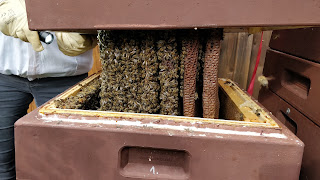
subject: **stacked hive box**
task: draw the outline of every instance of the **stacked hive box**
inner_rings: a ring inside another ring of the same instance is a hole
[[[318,155],[320,152],[320,143],[316,137],[320,137],[320,113],[318,105],[320,101],[320,28],[307,28],[309,29],[286,30],[274,31],[270,43],[270,48],[267,52],[266,60],[263,74],[270,79],[268,89],[265,88],[260,91],[259,101],[266,107],[294,133],[306,144],[302,166],[300,179],[320,179],[320,159]]]
[[[41,108],[34,111],[18,121],[15,130],[17,175],[18,179],[115,179],[119,180],[150,179],[163,179],[180,180],[199,179],[203,180],[215,178],[220,179],[272,179],[287,180],[298,179],[304,144],[285,127],[280,127],[281,123],[268,113],[230,80],[220,79],[219,83],[222,109],[221,118],[230,120],[224,120],[178,116],[174,116],[134,113],[56,108],[54,101],[50,101]],[[79,99],[85,89],[89,88],[95,80],[100,80],[97,73],[53,99],[59,102],[70,99]],[[236,121],[236,114],[241,114],[243,121]]]
[[[296,179],[299,171],[303,144],[286,128],[281,128],[281,124],[271,116],[263,111],[254,114],[251,108],[239,105],[249,100],[255,109],[263,109],[253,101],[231,81],[225,80],[219,80],[221,94],[226,101],[220,101],[223,111],[220,116],[227,119],[227,115],[231,114],[233,118],[240,112],[247,112],[240,116],[244,121],[231,121],[212,119],[133,113],[60,109],[55,107],[52,101],[48,102],[44,107],[29,114],[17,122],[15,131],[17,168],[17,179],[166,179],[288,179]],[[115,1],[98,0],[90,1],[77,1],[76,5],[72,0],[40,1],[26,0],[28,16],[29,27],[38,30],[96,30],[100,29],[115,30],[139,30],[220,28],[266,26],[286,26],[319,25],[320,12],[316,1],[298,0],[288,9],[288,0],[277,1],[277,9],[273,1],[264,1],[260,3],[254,3],[250,0],[236,1],[232,0],[228,1],[215,0],[211,1],[152,1],[148,0],[136,1],[129,0]],[[55,100],[64,99],[76,94],[83,86],[77,85],[70,90],[55,98]],[[123,98],[124,94],[118,93],[115,101],[128,104]],[[118,108],[110,101],[105,101],[107,109]],[[188,97],[188,105],[192,105],[189,112],[193,113],[193,99]],[[91,76],[84,83],[88,83],[99,76]],[[156,92],[160,93],[160,84],[153,86]],[[296,11],[302,6],[309,11]],[[205,99],[201,89],[198,97]],[[140,96],[140,93],[134,94],[128,92],[129,96]],[[110,83],[121,80],[111,78]],[[189,83],[193,87],[194,78]],[[250,11],[242,10],[250,7]],[[160,112],[160,106],[155,108]]]
[[[219,30],[215,30],[204,44],[198,34],[185,38],[184,34],[177,36],[177,33],[159,32],[157,36],[150,32],[113,31],[99,33],[100,46],[103,68],[102,73],[93,75],[47,103],[42,108],[27,115],[17,123],[15,131],[17,153],[17,178],[22,179],[131,179],[169,179],[174,180],[205,179],[298,179],[304,144],[286,128],[281,128],[281,124],[230,80],[218,79],[216,75],[221,35]],[[161,115],[153,113],[176,115],[182,112],[189,116],[198,114],[196,93],[201,95],[197,98],[203,100],[203,114],[212,118],[202,118]],[[80,103],[90,103],[96,93],[101,97],[99,110],[86,110]],[[222,120],[213,118],[217,113],[218,81],[222,108],[219,116]],[[183,111],[179,107],[179,91],[183,96]],[[179,90],[183,78],[183,91]],[[127,112],[147,112],[148,114]],[[201,83],[203,92],[199,91]],[[82,108],[80,109],[64,109],[66,108]],[[182,76],[178,72],[184,72]]]

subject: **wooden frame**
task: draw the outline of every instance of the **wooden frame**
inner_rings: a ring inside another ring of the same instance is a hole
[[[260,106],[243,91],[233,82],[231,80],[223,79],[219,79],[219,84],[222,90],[227,93],[237,109],[239,111],[244,115],[244,121],[231,120],[217,119],[212,119],[191,117],[179,116],[173,116],[153,114],[132,113],[104,111],[88,110],[68,109],[64,109],[56,108],[55,104],[53,100],[50,101],[45,105],[39,109],[39,113],[46,114],[66,114],[73,115],[90,116],[117,119],[129,118],[130,119],[141,119],[146,118],[155,120],[160,119],[171,120],[177,122],[199,122],[212,123],[232,125],[243,126],[274,128],[279,129],[280,127],[262,107]],[[55,100],[64,99],[70,96],[74,95],[79,92],[81,88],[93,80],[99,78],[100,74],[94,74],[86,79],[55,98]],[[259,116],[252,109],[260,109]]]

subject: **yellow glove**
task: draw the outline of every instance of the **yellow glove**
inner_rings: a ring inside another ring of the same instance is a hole
[[[57,40],[58,46],[61,52],[62,52],[66,55],[71,56],[76,56],[81,54],[93,48],[97,45],[97,39],[96,35],[92,35],[75,33],[57,32],[55,33]]]
[[[32,46],[35,51],[41,51],[44,49],[40,42],[38,33],[35,31],[30,31],[28,27],[27,17],[26,13],[25,2],[24,0],[0,0],[0,30],[3,34],[17,38],[20,38],[21,40],[26,42],[30,42]]]

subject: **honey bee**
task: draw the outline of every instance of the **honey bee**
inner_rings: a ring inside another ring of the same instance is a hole
[[[266,77],[262,75],[258,77],[258,80],[261,85],[262,86],[268,88],[269,81],[274,80],[274,77],[270,76],[272,77]]]

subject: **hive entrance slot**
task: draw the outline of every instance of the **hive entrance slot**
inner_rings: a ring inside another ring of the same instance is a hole
[[[165,149],[148,148],[142,147],[124,147],[120,153],[120,172],[123,176],[127,177],[136,178],[149,178],[176,179],[188,179],[189,173],[189,168],[190,156],[187,152],[179,150]]]
[[[309,92],[311,84],[311,80],[309,78],[305,77],[297,72],[292,71],[287,69],[285,69],[285,70],[283,73],[283,78],[281,82],[283,86],[289,90],[290,91],[304,99],[307,99]]]

